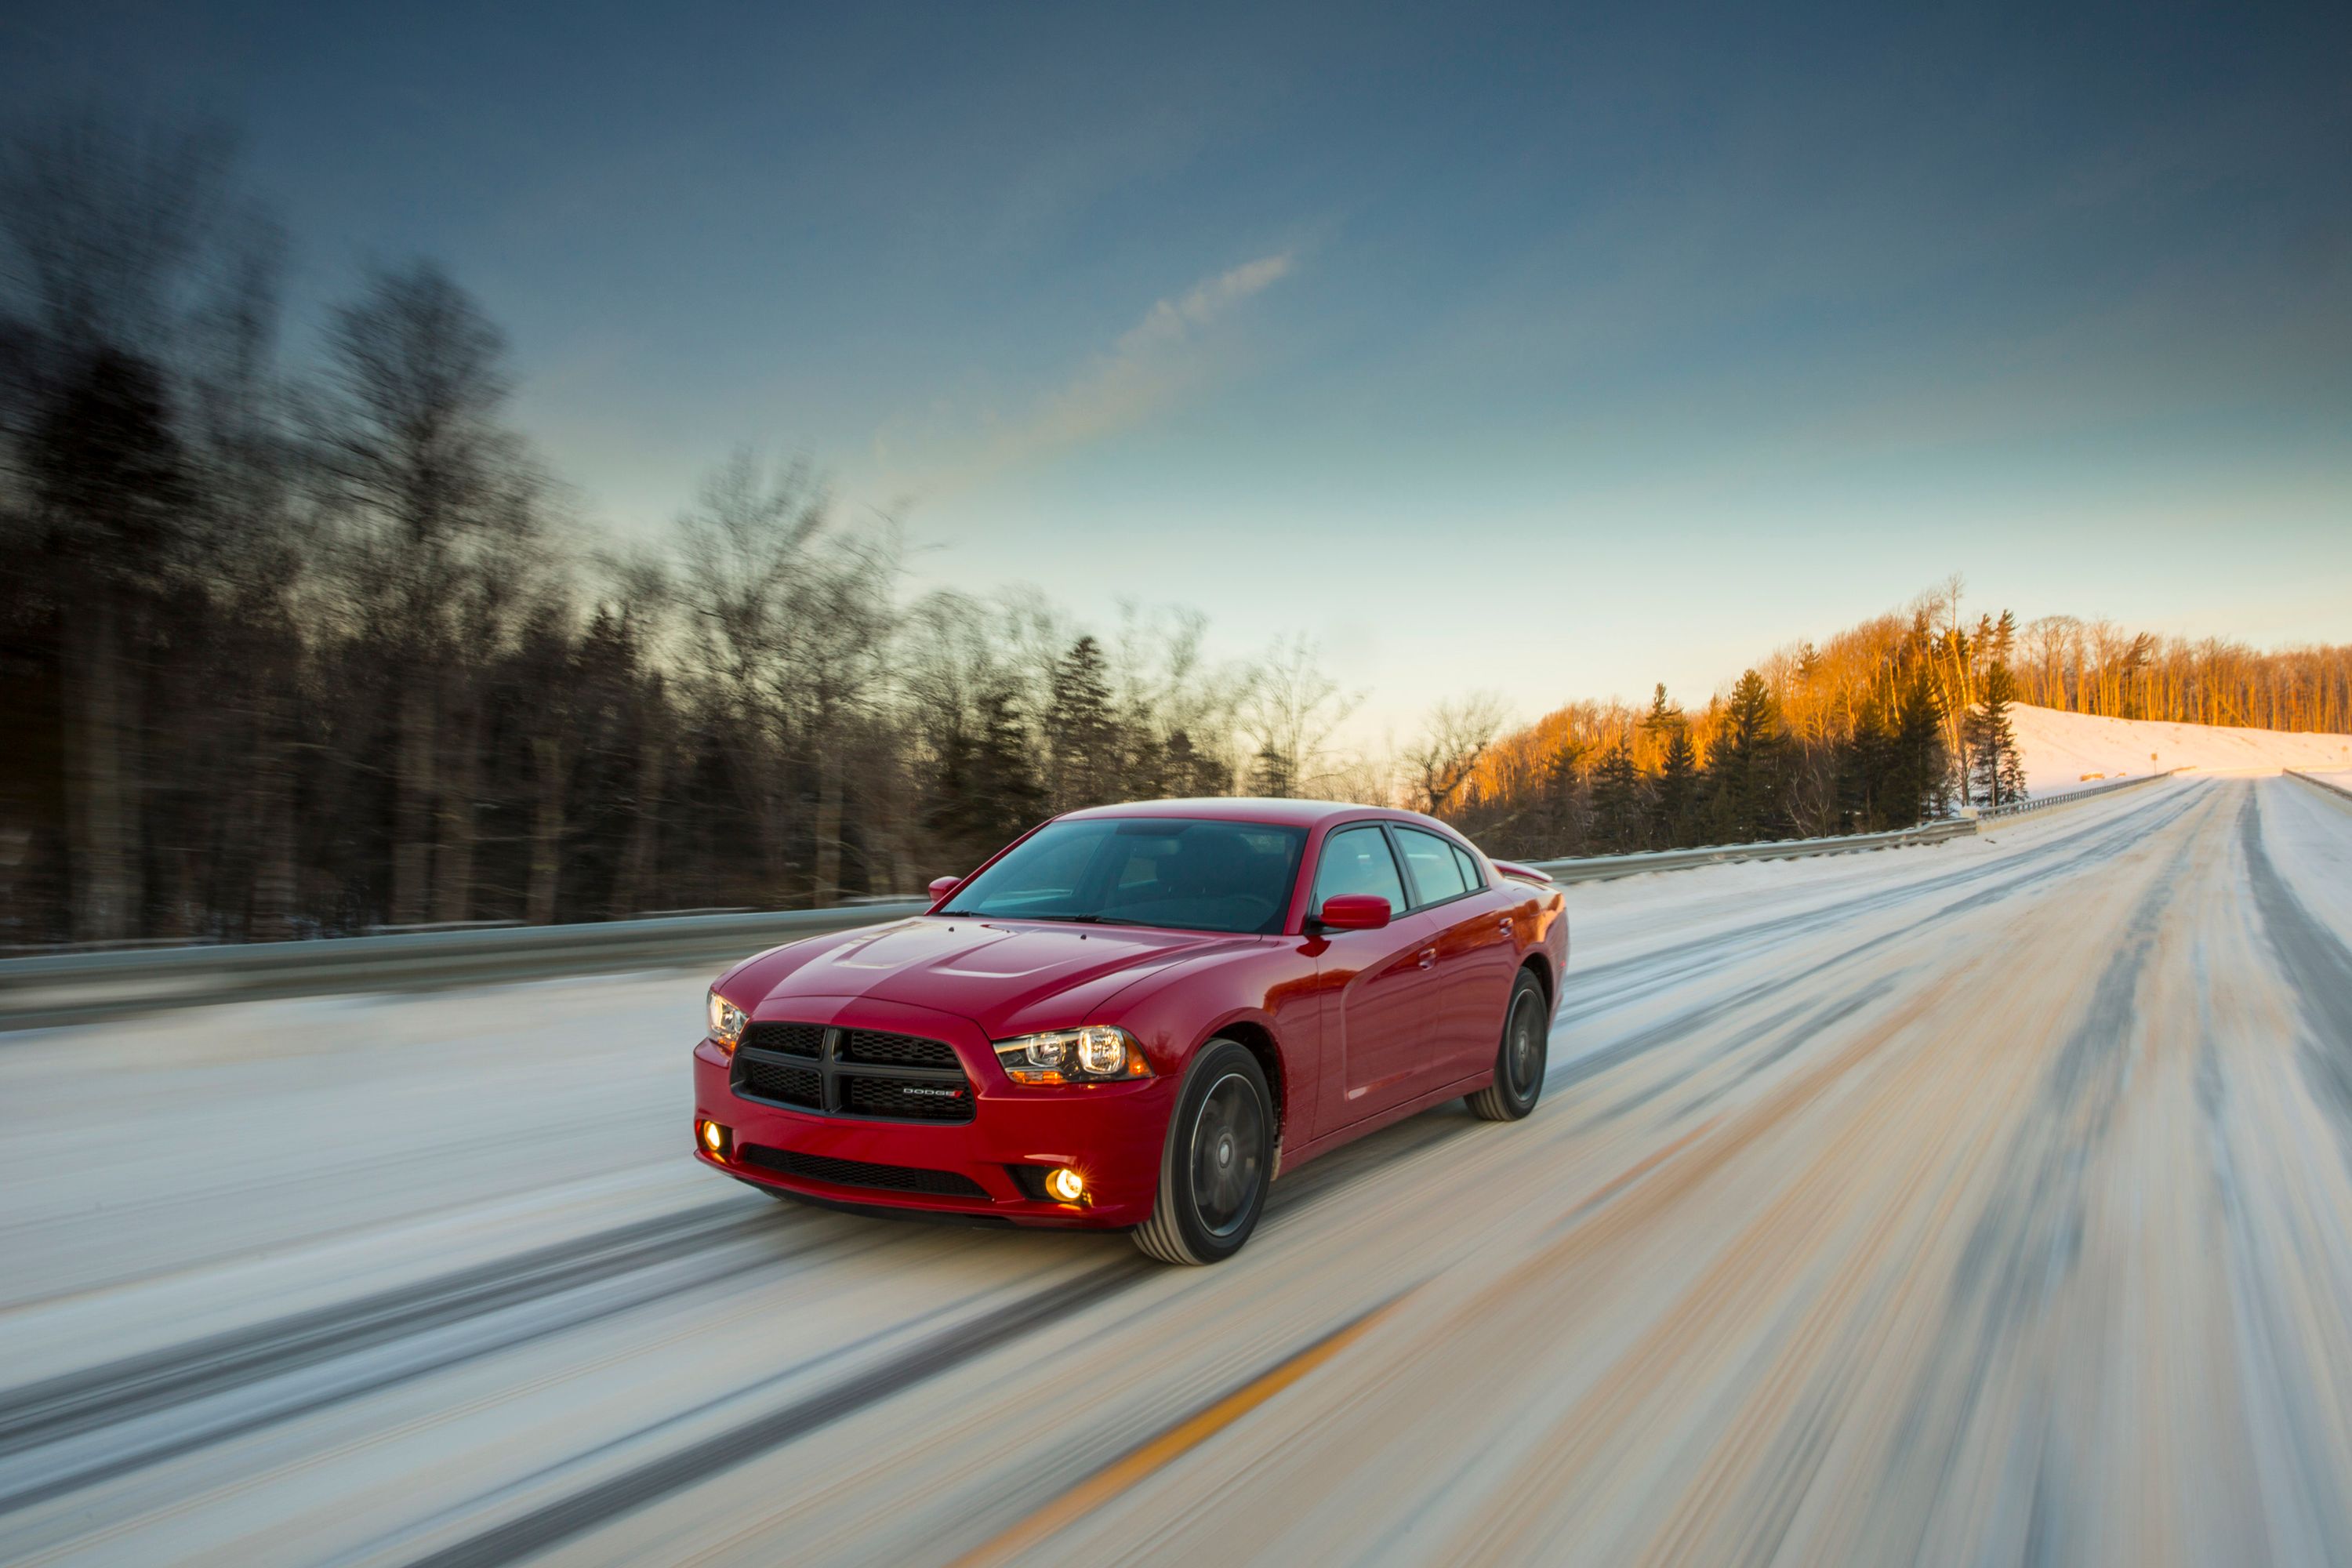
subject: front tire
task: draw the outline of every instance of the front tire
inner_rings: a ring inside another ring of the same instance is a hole
[[[1540,982],[1529,971],[1521,970],[1512,992],[1496,1061],[1494,1079],[1488,1087],[1465,1098],[1469,1109],[1481,1119],[1497,1121],[1519,1121],[1532,1110],[1540,1096],[1548,1057],[1549,1007]]]
[[[1250,1051],[1232,1040],[1215,1039],[1201,1051],[1189,1069],[1164,1141],[1160,1185],[1151,1218],[1130,1233],[1138,1247],[1157,1260],[1176,1265],[1202,1265],[1221,1261],[1239,1251],[1255,1227],[1272,1174],[1275,1130],[1271,1098],[1262,1069]]]

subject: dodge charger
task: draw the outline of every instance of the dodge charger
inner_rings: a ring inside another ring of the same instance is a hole
[[[695,1050],[695,1153],[706,1163],[769,1193],[833,1206],[1016,1225],[1128,1230],[1145,1253],[1169,1263],[1214,1263],[1247,1242],[1276,1176],[1380,1127],[1458,1097],[1486,1121],[1514,1122],[1534,1110],[1543,1086],[1549,1022],[1569,952],[1563,894],[1537,872],[1489,858],[1444,824],[1410,812],[1301,801],[1223,799],[1130,804],[1067,813],[1032,829],[967,877],[940,879],[921,916],[782,945],[735,965],[709,992],[707,1035]]]

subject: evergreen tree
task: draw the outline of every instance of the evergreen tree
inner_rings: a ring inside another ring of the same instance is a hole
[[[1645,813],[1641,774],[1633,761],[1626,736],[1622,734],[1596,771],[1591,792],[1593,847],[1604,853],[1627,853],[1645,847]]]
[[[1567,858],[1590,852],[1590,810],[1580,766],[1587,751],[1582,742],[1570,741],[1551,756],[1544,768],[1539,809],[1542,824],[1540,856]]]
[[[1186,730],[1172,731],[1161,750],[1161,784],[1168,796],[1181,798],[1221,796],[1231,793],[1231,770],[1213,757],[1197,752]]]
[[[1170,761],[1166,744],[1152,733],[1147,723],[1123,722],[1115,731],[1114,788],[1101,797],[1104,801],[1170,798],[1183,793],[1169,784]]]
[[[1703,782],[1697,752],[1686,723],[1680,723],[1669,731],[1663,763],[1653,792],[1651,807],[1652,842],[1657,847],[1687,847],[1697,842],[1697,816]]]
[[[1661,682],[1654,685],[1653,705],[1642,721],[1642,728],[1654,739],[1662,741],[1671,730],[1685,723],[1685,717],[1679,706],[1670,702],[1664,683]]]
[[[1997,621],[1990,626],[1984,637],[1984,651],[1994,663],[2006,665],[2017,649],[2019,631],[2014,612],[2004,608]]]
[[[1033,826],[1051,809],[1032,765],[1034,748],[1013,692],[1000,689],[982,697],[981,703],[982,728],[974,755],[974,775],[983,810],[982,826],[992,843],[1001,844]]]
[[[1048,814],[1047,797],[1030,763],[1034,749],[1011,689],[1001,687],[984,692],[977,701],[977,724],[972,732],[951,731],[940,745],[940,762],[924,816],[926,826],[968,858],[989,854]]]
[[[1670,702],[1663,682],[1655,686],[1652,709],[1643,721],[1643,728],[1664,747],[1663,763],[1648,796],[1648,839],[1654,847],[1685,847],[1696,838],[1696,818],[1701,783],[1698,758],[1683,710]]]
[[[1785,766],[1786,743],[1777,705],[1759,674],[1752,668],[1745,672],[1735,688],[1708,764],[1711,825],[1726,842],[1755,842],[1788,835]]]
[[[1052,811],[1062,812],[1119,799],[1126,771],[1119,743],[1119,727],[1114,721],[1103,653],[1095,637],[1082,636],[1055,665],[1044,727],[1050,762],[1047,787]]]
[[[1916,668],[1903,693],[1894,721],[1893,748],[1886,784],[1885,817],[1888,826],[1904,826],[1948,814],[1950,765],[1944,738],[1943,716],[1936,683],[1928,668]]]
[[[1985,673],[1979,702],[1968,714],[1965,728],[1969,771],[1981,803],[1995,808],[2025,795],[2021,753],[2009,713],[2016,697],[2016,680],[2005,663],[1994,662]]]
[[[1286,797],[1295,794],[1296,783],[1286,754],[1270,742],[1259,750],[1254,760],[1247,792],[1253,796],[1264,798]]]
[[[1906,802],[1895,785],[1897,750],[1895,725],[1882,701],[1873,695],[1857,713],[1853,732],[1839,745],[1837,778],[1840,831],[1849,833],[1879,831],[1915,825],[1917,819],[1916,794]]]

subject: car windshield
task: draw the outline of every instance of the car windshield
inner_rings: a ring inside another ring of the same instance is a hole
[[[946,913],[1241,933],[1277,932],[1286,914],[1306,834],[1301,829],[1221,820],[1098,818],[1055,821],[1019,845],[958,893]]]

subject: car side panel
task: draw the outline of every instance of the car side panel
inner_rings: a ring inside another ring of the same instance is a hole
[[[1327,1087],[1324,1012],[1313,940],[1290,937],[1266,940],[1246,952],[1225,952],[1173,968],[1113,997],[1088,1022],[1115,1021],[1138,1037],[1158,1075],[1179,1079],[1200,1047],[1239,1026],[1261,1032],[1273,1041],[1281,1081],[1273,1085],[1280,1101],[1284,1151],[1324,1131],[1321,1110]]]
[[[1283,1168],[1286,1173],[1298,1165],[1446,1101],[1483,1088],[1491,1079],[1491,1063],[1489,1072],[1439,1084],[1421,1090],[1384,1109],[1332,1130],[1294,1150],[1286,1145]]]
[[[1436,940],[1443,1026],[1436,1034],[1425,1078],[1450,1079],[1492,1068],[1503,1028],[1505,1013],[1521,952],[1518,901],[1491,887],[1429,911],[1441,925]]]
[[[1430,1035],[1441,1008],[1440,976],[1435,962],[1435,923],[1423,914],[1406,914],[1379,931],[1325,932],[1317,962],[1322,976],[1324,1059],[1328,1074],[1322,1100],[1325,1126],[1340,1127],[1394,1105],[1426,1083]]]
[[[1496,1047],[1499,1044],[1504,1000],[1494,1003],[1492,1032],[1474,1069],[1457,1076],[1438,1075],[1435,1088],[1423,1085],[1388,1107],[1328,1125],[1310,1140],[1295,1145],[1285,1143],[1285,1171],[1459,1095],[1475,1092],[1491,1081]],[[1528,956],[1538,956],[1543,963],[1556,998],[1568,973],[1570,933],[1564,896],[1556,889],[1545,889],[1505,879],[1493,890],[1504,900],[1512,925],[1507,952],[1510,965],[1504,974],[1507,988]],[[1335,1081],[1344,1081],[1344,1075],[1334,1073]]]

